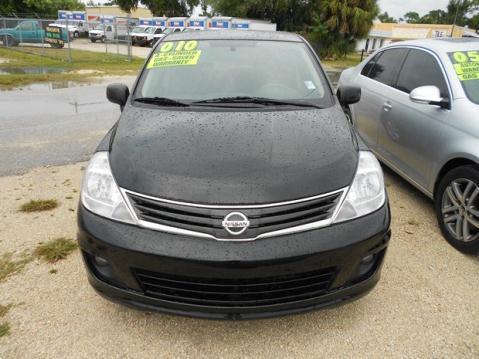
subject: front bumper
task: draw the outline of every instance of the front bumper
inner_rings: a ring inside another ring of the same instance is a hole
[[[142,37],[133,37],[132,39],[132,43],[139,46],[145,46],[151,43],[150,42],[148,39],[149,38]]]
[[[371,215],[352,221],[306,232],[243,243],[223,242],[164,233],[112,221],[92,214],[80,205],[78,215],[79,230],[78,237],[90,283],[96,291],[110,300],[145,309],[190,316],[223,319],[243,319],[267,317],[300,312],[340,303],[358,298],[372,289],[379,280],[381,268],[390,236],[390,213],[387,205]],[[362,262],[368,255],[370,260]]]

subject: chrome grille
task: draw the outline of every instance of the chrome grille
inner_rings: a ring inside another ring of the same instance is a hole
[[[227,240],[246,240],[269,236],[269,234],[280,235],[287,231],[297,232],[309,229],[308,224],[318,224],[318,227],[328,225],[345,191],[341,190],[332,193],[300,200],[275,204],[252,206],[211,206],[190,204],[154,198],[127,191],[125,193],[140,223],[154,225],[151,227],[161,230],[167,228],[184,230],[188,234]],[[222,222],[229,213],[238,211],[245,215],[250,223],[248,229],[240,235],[231,234],[223,228]]]

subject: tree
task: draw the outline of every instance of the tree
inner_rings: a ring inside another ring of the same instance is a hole
[[[141,3],[147,7],[155,16],[159,16],[166,15],[167,17],[182,16],[186,16],[191,15],[192,11],[195,6],[199,5],[200,0],[141,0]],[[115,2],[120,8],[126,12],[130,12],[138,7],[140,0],[115,0]]]
[[[306,25],[311,24],[312,18],[311,16],[313,8],[317,5],[316,1],[300,0],[245,0],[241,1],[235,0],[210,0],[210,4],[213,9],[215,14],[219,14],[237,17],[246,17],[254,19],[260,19],[269,20],[277,24],[278,30],[300,31]]]
[[[373,20],[378,16],[379,10],[376,0],[320,0],[319,10],[314,17],[313,36],[311,37],[315,46],[323,57],[341,57],[355,50],[356,42],[359,39],[366,38],[373,25]]]
[[[56,18],[58,10],[84,10],[85,6],[81,1],[77,0],[0,0],[0,15],[7,16],[31,17]]]
[[[439,9],[437,10],[433,10],[431,11],[420,19],[420,23],[427,24],[447,24],[448,22],[449,14],[445,11]]]
[[[383,23],[397,23],[398,21],[394,18],[389,16],[388,12],[387,11],[383,13],[378,15],[378,19]]]
[[[420,23],[420,15],[416,12],[411,12],[413,11],[406,13],[404,16],[404,20],[408,23],[416,24]]]

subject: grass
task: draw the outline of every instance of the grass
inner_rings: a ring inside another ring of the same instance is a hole
[[[11,304],[7,304],[9,305],[4,306],[6,305],[0,305],[0,318],[4,317],[8,312],[13,305]]]
[[[410,219],[408,222],[409,225],[415,226],[419,226],[420,224],[417,220],[413,219]]]
[[[361,62],[361,54],[357,53],[350,53],[352,54],[348,54],[345,58],[333,59],[321,59],[322,64],[327,68],[336,69],[342,69],[356,66],[357,65]],[[365,53],[364,58],[368,57]]]
[[[12,253],[4,253],[0,258],[0,283],[8,277],[8,276],[19,273],[33,258],[29,255],[24,253],[19,259],[14,260]]]
[[[25,203],[20,206],[20,211],[23,212],[29,213],[34,212],[47,211],[52,210],[58,207],[59,203],[56,200],[50,199],[46,200],[30,200],[29,202]]]
[[[71,50],[73,62],[68,62],[68,49],[60,49],[33,47],[23,47],[16,49],[0,48],[0,58],[9,60],[0,64],[0,68],[30,68],[34,67],[55,68],[63,69],[63,72],[42,74],[5,74],[0,76],[0,89],[9,89],[22,86],[33,83],[46,82],[74,81],[77,82],[88,82],[93,80],[99,76],[107,76],[136,75],[145,60],[135,56],[130,63],[126,58],[111,54],[81,50]],[[98,71],[98,73],[79,73],[80,70]]]
[[[6,336],[6,335],[10,334],[10,327],[9,323],[5,322],[0,324],[0,337]]]
[[[34,250],[34,255],[45,260],[50,263],[54,263],[65,258],[79,246],[77,244],[74,240],[66,238],[57,238],[41,244]]]

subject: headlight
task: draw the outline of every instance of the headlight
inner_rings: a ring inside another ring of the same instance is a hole
[[[364,151],[360,151],[358,167],[352,184],[345,199],[342,204],[340,209],[334,220],[335,223],[341,222],[366,215],[375,211],[384,205],[386,196],[384,185],[384,178],[382,170],[378,161],[374,155],[370,152]]]
[[[125,201],[113,177],[110,166],[107,152],[96,152],[90,161],[85,173],[82,186],[81,199],[83,205],[89,210],[94,213],[104,217],[119,221],[135,224],[136,222]]]

